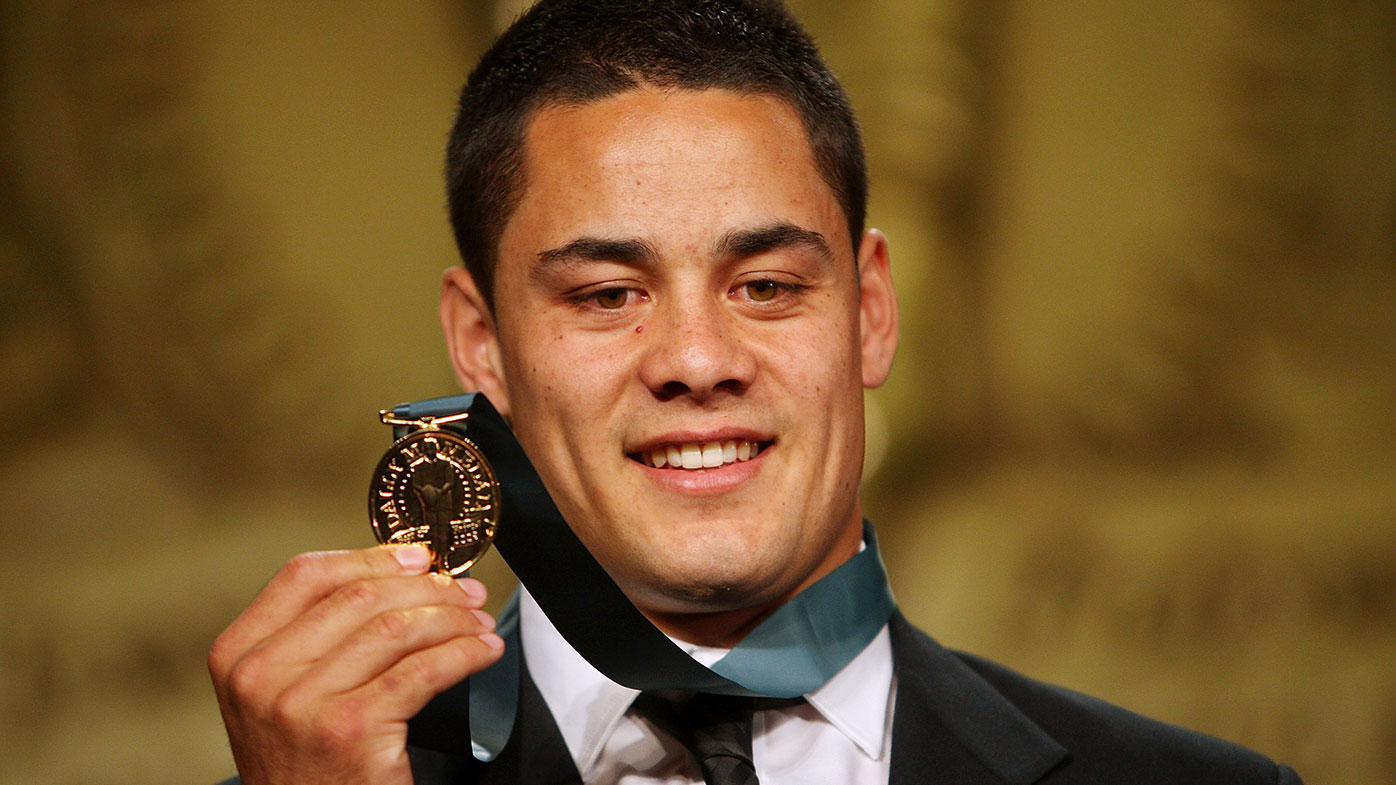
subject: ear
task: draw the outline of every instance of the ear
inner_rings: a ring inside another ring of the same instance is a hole
[[[899,313],[890,268],[888,244],[886,237],[877,229],[870,229],[864,234],[860,244],[858,263],[860,286],[860,322],[862,361],[862,382],[865,388],[879,387],[888,377],[899,339]]]
[[[443,273],[440,296],[439,315],[448,350],[456,376],[465,391],[484,393],[501,415],[507,417],[509,413],[507,386],[503,377],[499,345],[492,314],[471,275],[462,266],[453,266]]]

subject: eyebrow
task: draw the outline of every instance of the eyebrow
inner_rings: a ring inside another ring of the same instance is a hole
[[[640,239],[612,239],[592,237],[580,237],[556,248],[545,250],[537,254],[537,263],[530,272],[531,277],[538,278],[557,268],[597,262],[614,262],[636,266],[656,266],[660,255],[652,245]]]
[[[720,238],[714,247],[717,257],[730,257],[745,258],[784,248],[801,248],[812,251],[826,261],[832,259],[832,253],[822,234],[785,221],[778,221],[761,227],[729,231]]]
[[[658,267],[660,255],[653,245],[641,239],[615,239],[595,237],[580,237],[558,247],[537,253],[537,263],[530,272],[530,277],[538,279],[557,269],[597,262],[613,262],[640,267]],[[714,255],[720,258],[745,258],[784,248],[802,248],[813,252],[826,261],[832,259],[832,253],[822,234],[785,221],[779,221],[753,228],[732,230],[722,235],[714,245]]]

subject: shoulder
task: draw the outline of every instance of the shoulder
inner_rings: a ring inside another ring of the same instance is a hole
[[[1236,744],[1150,718],[1084,694],[1031,679],[981,657],[957,652],[956,656],[1071,752],[1064,769],[1108,775],[1108,781],[1140,781],[1244,783],[1299,783],[1297,775],[1263,756]]]
[[[937,698],[914,694],[929,688],[962,694],[961,703],[978,707],[977,715],[953,709],[939,713],[961,715],[945,720],[953,732],[965,737],[993,731],[988,726],[973,727],[989,718],[997,725],[1010,724],[1027,736],[1051,740],[1064,752],[1039,782],[1046,783],[1257,783],[1296,785],[1301,781],[1293,771],[1239,745],[1146,717],[1094,697],[1032,679],[979,656],[946,650],[901,619],[894,626],[894,649],[900,682],[913,694],[898,692],[899,712],[903,697],[936,713]],[[939,671],[928,681],[926,669]]]

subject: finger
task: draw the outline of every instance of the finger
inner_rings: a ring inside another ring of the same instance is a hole
[[[495,632],[495,622],[487,613],[451,605],[397,609],[380,614],[365,622],[341,643],[305,670],[304,674],[291,689],[323,695],[353,691],[381,676],[403,659],[456,638],[474,638]],[[421,688],[429,689],[433,684],[424,684]]]
[[[445,575],[425,575],[359,580],[343,585],[251,649],[244,657],[278,663],[276,678],[285,686],[298,678],[302,670],[336,647],[371,620],[389,613],[423,606],[454,606],[468,611],[483,605],[483,586],[475,582],[479,590],[474,594],[467,593],[470,584],[459,584]],[[254,662],[244,667],[257,667]],[[383,624],[394,623],[391,618]]]
[[[210,652],[209,663],[216,683],[220,683],[249,650],[340,587],[350,582],[369,578],[424,574],[430,563],[430,551],[419,545],[401,546],[381,546],[358,550],[303,553],[290,560],[264,587],[245,611],[219,636]]]
[[[346,695],[348,699],[377,705],[385,716],[399,717],[405,720],[417,714],[433,696],[492,665],[503,654],[504,642],[495,632],[476,636],[454,637],[435,646],[405,656],[368,683]]]

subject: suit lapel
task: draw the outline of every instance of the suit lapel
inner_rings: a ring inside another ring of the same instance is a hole
[[[1064,759],[1068,752],[954,655],[914,628],[898,611],[888,624],[897,676],[897,694],[894,714],[890,785],[922,785],[926,783],[955,783],[959,785],[1031,785]]]
[[[581,785],[581,779],[556,722],[528,671],[525,658],[521,655],[519,709],[511,739],[494,762],[485,767],[478,781],[482,785],[512,785],[516,783],[532,785]]]

